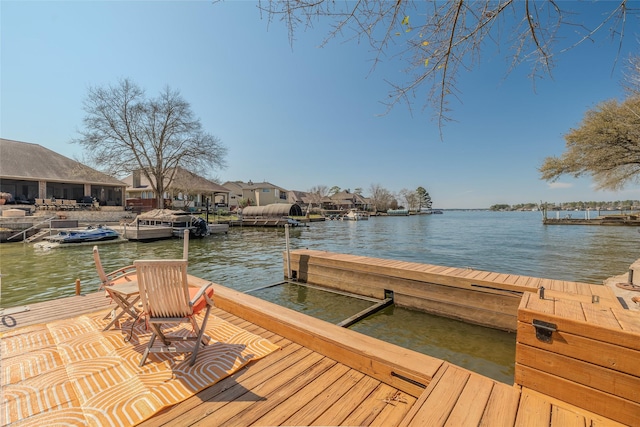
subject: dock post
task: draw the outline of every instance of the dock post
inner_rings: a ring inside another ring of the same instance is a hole
[[[285,224],[285,241],[286,245],[287,261],[287,279],[290,280],[292,276],[291,269],[290,248],[289,241],[289,223]]]
[[[75,281],[75,294],[76,296],[80,295],[81,285],[80,279],[78,277]]]
[[[185,228],[184,232],[183,251],[183,259],[186,260],[188,259],[189,236],[189,230]]]

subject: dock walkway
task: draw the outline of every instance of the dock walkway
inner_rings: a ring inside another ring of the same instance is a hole
[[[508,426],[523,425],[566,426],[625,425],[526,388],[503,384],[435,358],[398,347],[293,311],[216,284],[215,289],[216,307],[212,314],[279,345],[281,349],[248,366],[184,401],[156,415],[141,425],[147,426],[202,425],[231,426],[272,425],[468,426]],[[0,333],[21,327],[109,309],[108,300],[101,291],[32,305],[25,311],[2,315]],[[190,276],[190,283],[196,286],[204,280]]]

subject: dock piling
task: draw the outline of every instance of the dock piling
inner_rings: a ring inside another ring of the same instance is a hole
[[[286,246],[287,262],[287,280],[291,280],[292,276],[291,263],[290,249],[289,240],[289,225],[288,223],[284,225],[285,229],[285,242]]]

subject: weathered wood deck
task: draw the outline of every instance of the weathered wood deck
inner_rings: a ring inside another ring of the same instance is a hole
[[[215,287],[216,308],[213,314],[276,343],[282,348],[190,398],[158,414],[142,424],[146,426],[204,425],[209,426],[292,425],[455,426],[512,426],[516,425],[577,426],[624,425],[526,388],[503,384],[440,360],[392,345],[220,286]],[[3,316],[0,332],[30,324],[71,317],[108,308],[104,293],[93,293],[32,305],[28,311]],[[190,278],[194,285],[202,284],[202,279]]]

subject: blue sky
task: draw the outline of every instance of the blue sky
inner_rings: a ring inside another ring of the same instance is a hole
[[[36,143],[70,157],[82,159],[82,147],[71,143],[83,121],[82,103],[88,87],[115,84],[120,78],[130,78],[154,97],[166,86],[179,90],[207,131],[221,139],[228,149],[227,168],[210,174],[222,180],[267,181],[290,190],[305,191],[318,184],[349,189],[363,188],[365,196],[372,184],[380,184],[393,192],[424,186],[438,208],[483,208],[503,203],[640,200],[640,189],[632,186],[621,192],[594,191],[591,180],[565,177],[553,185],[539,179],[538,168],[546,156],[561,154],[565,148],[564,134],[579,124],[585,112],[604,100],[624,97],[621,85],[624,59],[639,49],[640,23],[636,14],[629,22],[618,64],[613,68],[619,43],[610,41],[606,34],[558,57],[552,78],[537,80],[534,89],[526,63],[506,77],[508,48],[496,53],[487,50],[480,65],[458,77],[460,100],[450,99],[454,121],[444,126],[442,140],[431,110],[419,99],[411,114],[406,106],[400,105],[384,116],[388,85],[385,80],[402,81],[404,65],[390,59],[371,70],[373,54],[365,44],[335,40],[320,48],[328,29],[319,23],[313,30],[297,32],[294,46],[289,44],[286,26],[279,22],[268,23],[251,2],[60,2],[0,1],[0,137]],[[594,23],[607,8],[589,2],[559,2],[565,7],[588,12],[584,17]]]

